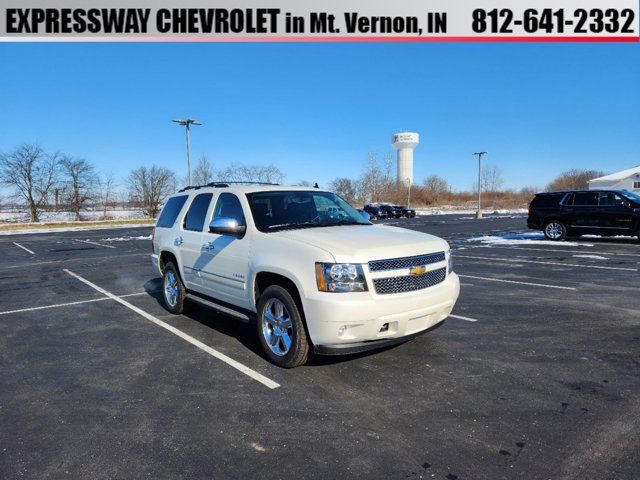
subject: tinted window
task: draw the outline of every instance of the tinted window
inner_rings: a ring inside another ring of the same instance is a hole
[[[184,195],[170,198],[165,205],[159,218],[158,219],[156,226],[157,227],[171,228],[172,227],[182,208],[188,197],[189,196]]]
[[[574,206],[597,206],[599,199],[599,193],[595,192],[580,192],[575,194],[574,199]]]
[[[531,205],[535,207],[552,207],[557,206],[562,199],[566,195],[563,193],[554,193],[552,194],[541,194],[536,196],[532,202]]]
[[[213,217],[215,218],[222,217],[235,219],[239,225],[245,225],[245,217],[239,199],[234,194],[228,193],[222,193],[219,197],[215,208]]]
[[[599,202],[600,206],[620,206],[624,204],[628,204],[622,196],[612,192],[604,192],[600,194],[600,198]]]
[[[212,194],[209,193],[197,195],[193,200],[185,218],[184,225],[185,230],[202,231],[204,225],[206,214],[212,198]]]

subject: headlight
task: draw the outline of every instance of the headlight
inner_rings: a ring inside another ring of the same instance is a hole
[[[452,255],[451,250],[447,251],[447,274],[449,274],[453,272],[453,268]]]
[[[363,292],[368,290],[364,276],[362,266],[358,264],[344,264],[322,263],[316,263],[316,279],[319,291],[328,292]]]

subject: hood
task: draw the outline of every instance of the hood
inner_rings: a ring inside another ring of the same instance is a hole
[[[323,227],[283,231],[271,234],[284,237],[311,245],[329,252],[334,256],[337,262],[365,263],[369,261],[410,256],[448,250],[448,244],[440,238],[432,235],[407,229],[380,225],[356,225],[348,226]]]

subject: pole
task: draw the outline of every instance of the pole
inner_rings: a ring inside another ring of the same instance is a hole
[[[186,126],[186,132],[187,150],[188,172],[188,185],[192,185],[191,167],[190,154],[190,130],[189,123],[187,123]]]
[[[478,194],[477,207],[476,218],[479,219],[483,218],[482,214],[481,205],[481,159],[483,155],[488,153],[483,151],[481,152],[476,152],[472,155],[478,155]]]

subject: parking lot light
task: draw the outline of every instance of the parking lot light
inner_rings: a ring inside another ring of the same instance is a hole
[[[481,160],[482,156],[488,153],[485,151],[479,151],[472,154],[478,156],[478,195],[477,206],[476,219],[482,219],[481,200]]]
[[[186,131],[187,154],[188,170],[188,184],[191,185],[192,183],[191,171],[190,150],[190,125],[203,125],[193,118],[189,118],[185,120],[179,119],[174,119],[171,121],[185,127]]]

